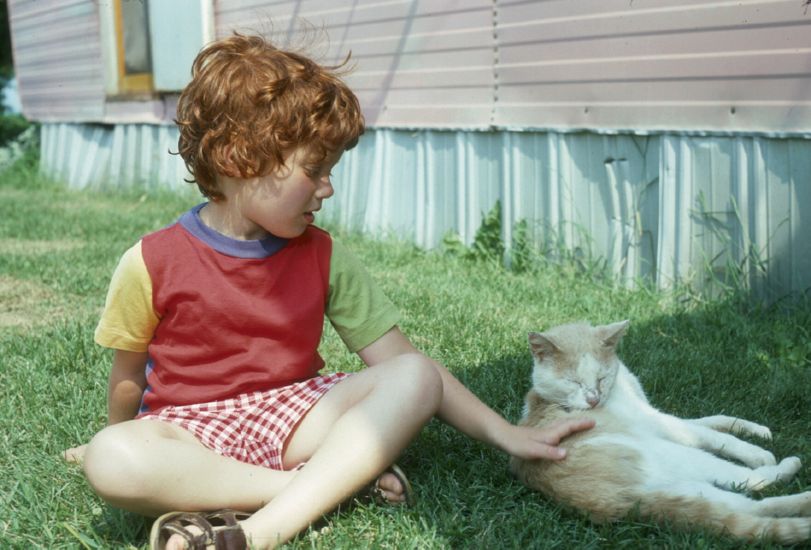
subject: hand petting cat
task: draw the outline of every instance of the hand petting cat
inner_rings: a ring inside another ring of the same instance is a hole
[[[583,419],[563,420],[555,421],[540,427],[511,425],[500,434],[502,438],[498,446],[513,457],[525,460],[563,460],[566,456],[566,449],[557,446],[564,438],[579,432],[591,429],[595,424],[594,419],[582,418]]]

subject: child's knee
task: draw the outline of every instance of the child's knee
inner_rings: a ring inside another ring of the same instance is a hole
[[[401,371],[397,381],[397,391],[411,392],[411,397],[419,401],[421,405],[431,409],[437,409],[441,402],[443,390],[442,378],[435,364],[425,355],[415,353],[402,356]]]
[[[95,435],[88,445],[85,455],[83,466],[86,477],[93,488],[103,499],[113,501],[124,497],[128,497],[142,485],[142,476],[138,474],[143,462],[138,458],[133,438],[127,436],[126,431],[119,426],[110,426]]]

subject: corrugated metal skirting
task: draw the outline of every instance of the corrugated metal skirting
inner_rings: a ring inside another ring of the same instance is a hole
[[[188,176],[185,166],[178,155],[170,155],[169,151],[177,152],[178,131],[174,126],[143,124],[123,124],[119,125],[54,123],[41,125],[41,170],[47,175],[77,188],[121,187],[131,185],[140,185],[148,187],[162,186],[174,189],[187,186],[182,179]]]
[[[756,137],[699,137],[680,135],[643,136],[522,132],[410,132],[378,130],[343,160],[336,175],[336,197],[326,209],[342,225],[375,234],[384,232],[407,237],[424,247],[435,247],[449,230],[457,233],[470,244],[485,212],[501,199],[504,241],[509,245],[516,222],[526,219],[538,245],[580,253],[593,259],[602,258],[621,282],[631,285],[639,278],[651,279],[664,289],[678,280],[689,280],[701,287],[709,274],[716,280],[740,283],[769,298],[811,287],[811,149],[811,140]]]
[[[484,216],[499,199],[502,205],[502,236],[509,247],[517,222],[526,220],[535,244],[557,252],[565,250],[593,259],[602,259],[621,283],[631,285],[642,277],[665,289],[680,279],[702,287],[708,274],[721,281],[736,281],[769,299],[811,289],[811,140],[742,136],[703,137],[669,134],[643,136],[542,132],[473,132],[411,131],[378,129],[367,131],[356,148],[346,154],[334,172],[335,196],[326,204],[321,218],[376,236],[391,234],[427,248],[436,247],[450,230],[470,244]],[[181,159],[166,152],[176,150],[177,130],[169,126],[134,125],[122,126],[43,124],[42,170],[77,187],[138,183],[180,188],[186,175]]]

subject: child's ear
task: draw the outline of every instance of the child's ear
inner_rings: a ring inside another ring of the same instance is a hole
[[[229,144],[222,147],[220,163],[222,167],[224,175],[231,177],[238,178],[242,176],[242,175],[238,167],[239,163],[234,156],[234,148],[232,144]]]
[[[251,176],[251,171],[256,171],[259,167],[257,163],[248,163],[244,162],[238,157],[237,149],[232,142],[227,144],[218,146],[211,151],[212,158],[217,173],[227,177],[244,179]]]
[[[533,356],[540,360],[561,351],[556,344],[544,334],[534,332],[530,332],[528,335],[530,350]]]
[[[630,323],[629,319],[623,321],[604,326],[598,327],[599,334],[603,340],[605,346],[612,349],[616,347],[621,339],[624,335]]]

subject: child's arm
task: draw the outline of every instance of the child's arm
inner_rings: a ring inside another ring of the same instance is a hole
[[[147,352],[134,352],[122,350],[115,350],[112,369],[109,377],[108,388],[108,425],[114,424],[132,419],[137,415],[143,393],[146,386],[145,370],[148,357]]]
[[[122,350],[115,350],[112,367],[109,378],[108,387],[108,425],[114,424],[133,419],[138,412],[143,392],[146,386],[145,369],[148,356],[147,352],[134,352]],[[65,451],[63,457],[69,462],[82,463],[86,445],[82,445]]]
[[[594,422],[590,420],[577,420],[554,423],[542,428],[521,427],[511,424],[481,401],[458,381],[446,368],[432,360],[441,376],[443,383],[443,397],[439,413],[441,419],[467,435],[504,451],[511,455],[527,459],[549,459],[558,460],[565,457],[565,451],[556,445],[568,435],[594,427]],[[404,353],[420,353],[398,328],[394,327],[380,338],[358,352],[362,360],[370,366]]]

